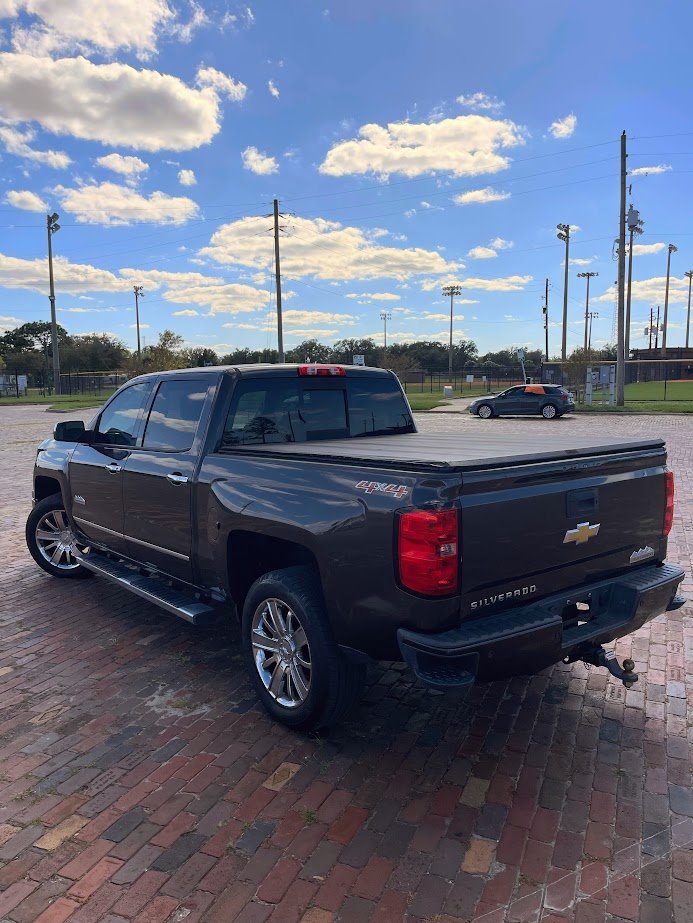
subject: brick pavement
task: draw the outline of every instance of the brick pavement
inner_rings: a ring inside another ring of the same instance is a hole
[[[35,566],[25,549],[21,530],[29,507],[30,473],[35,446],[56,419],[39,409],[1,408],[2,570],[0,608],[0,923],[127,923],[294,921],[484,921],[687,923],[693,919],[693,792],[691,786],[693,610],[690,606],[618,643],[619,655],[632,655],[644,679],[629,693],[600,670],[560,665],[539,675],[477,688],[466,702],[421,688],[399,664],[374,666],[364,701],[348,723],[325,739],[297,735],[275,725],[257,709],[241,664],[237,635],[232,626],[195,630],[97,579],[81,584],[53,581]],[[421,428],[452,432],[487,424],[512,433],[527,426],[633,435],[660,431],[668,439],[679,499],[670,556],[688,569],[686,588],[693,596],[693,420],[685,417],[584,417],[559,421],[480,421],[464,416],[422,416]]]

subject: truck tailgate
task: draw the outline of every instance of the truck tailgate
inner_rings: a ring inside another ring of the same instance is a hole
[[[463,474],[461,564],[462,614],[476,616],[521,604],[623,570],[664,560],[667,540],[662,535],[665,500],[665,451],[661,444],[618,451],[568,463],[560,461]]]

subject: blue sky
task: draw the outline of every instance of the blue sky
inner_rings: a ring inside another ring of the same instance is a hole
[[[45,209],[59,211],[61,229],[55,237],[58,319],[71,333],[109,331],[134,346],[133,284],[145,287],[141,313],[147,342],[168,326],[192,345],[212,346],[222,353],[238,346],[276,345],[271,212],[273,196],[281,201],[285,343],[382,334],[381,311],[389,311],[388,340],[446,339],[448,304],[440,297],[440,285],[455,281],[464,289],[456,305],[455,336],[472,338],[483,352],[515,344],[541,348],[544,278],[550,278],[551,353],[559,351],[563,246],[556,238],[557,222],[572,224],[568,347],[582,345],[585,283],[576,272],[593,271],[594,341],[612,340],[616,267],[611,250],[618,227],[619,132],[628,131],[631,198],[646,223],[634,253],[633,346],[646,345],[642,333],[651,306],[663,302],[667,243],[674,243],[668,344],[683,344],[687,295],[684,271],[693,268],[693,230],[690,220],[693,132],[690,102],[690,5],[676,2],[665,13],[642,1],[608,4],[409,2],[401,0],[240,4],[182,0],[0,0],[0,299],[0,329],[47,317]]]

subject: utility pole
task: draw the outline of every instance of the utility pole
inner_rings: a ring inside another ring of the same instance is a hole
[[[58,338],[55,299],[52,253],[52,236],[61,228],[58,223],[59,216],[56,212],[47,216],[48,255],[49,275],[49,296],[51,315],[51,334],[53,369],[53,384],[56,395],[61,393],[60,370]]]
[[[626,190],[627,168],[627,137],[624,129],[621,136],[620,155],[620,191],[619,224],[618,275],[617,339],[616,386],[616,406],[624,407],[625,364],[624,343],[625,287],[625,249],[626,227]]]
[[[280,260],[279,245],[279,206],[278,199],[274,198],[273,203],[274,227],[275,262],[276,299],[277,315],[278,351],[278,359],[279,363],[283,363],[285,358],[284,354],[282,316],[281,288]]]
[[[543,308],[545,337],[545,358],[548,363],[549,360],[549,316],[548,305],[549,301],[548,297],[549,287],[549,279],[546,277],[545,284],[545,299]]]
[[[567,339],[568,295],[569,263],[570,224],[557,224],[558,235],[558,239],[565,242],[565,264],[564,282],[562,346],[561,355],[564,362],[567,357]]]
[[[598,318],[600,313],[591,311],[589,314],[589,326],[588,345],[587,350],[591,352],[592,325],[593,318]]]
[[[652,351],[652,336],[654,319],[653,316],[653,309],[654,308],[650,307],[650,321],[649,326],[647,331],[648,335],[648,351]]]
[[[380,318],[384,323],[384,351],[386,354],[387,348],[387,323],[392,317],[391,313],[384,311],[380,313]]]
[[[641,234],[643,230],[643,223],[640,218],[639,213],[631,204],[628,211],[627,218],[627,223],[629,231],[629,246],[628,251],[629,255],[626,306],[625,326],[624,337],[624,352],[626,361],[629,357],[630,349],[631,305],[632,280],[633,240],[635,234]]]
[[[684,272],[685,277],[688,277],[689,281],[688,303],[686,328],[685,343],[685,347],[689,348],[690,321],[691,317],[691,287],[693,279],[693,270]]]
[[[654,347],[656,353],[658,347],[660,328],[660,307],[658,304],[657,309],[657,314],[655,332],[655,345]]]
[[[599,275],[598,272],[593,271],[591,272],[581,272],[577,273],[577,277],[582,278],[586,278],[587,282],[586,293],[585,316],[584,343],[584,351],[587,352],[588,346],[588,330],[589,308],[589,300],[590,282],[591,278]]]
[[[661,357],[662,359],[666,358],[666,344],[668,321],[668,306],[669,298],[670,276],[670,272],[671,254],[677,252],[677,247],[672,244],[668,244],[667,269],[663,318]]]
[[[459,296],[462,290],[460,285],[452,284],[442,287],[442,295],[450,297],[450,320],[449,343],[449,376],[452,380],[453,370],[453,301],[455,296]]]
[[[134,285],[133,287],[135,298],[136,320],[137,342],[138,369],[141,371],[141,353],[140,332],[139,309],[139,297],[143,297],[143,286]]]

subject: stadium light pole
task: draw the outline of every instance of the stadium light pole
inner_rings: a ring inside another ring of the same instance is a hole
[[[666,358],[666,344],[668,321],[668,306],[669,298],[671,254],[677,252],[678,248],[673,244],[668,244],[667,270],[664,307],[663,316],[662,342],[661,353],[661,359]]]
[[[599,318],[599,313],[590,311],[589,314],[589,323],[588,346],[588,352],[592,351],[591,350],[592,325],[593,318]]]
[[[380,318],[384,324],[384,351],[386,354],[387,348],[387,323],[389,319],[390,321],[392,316],[390,312],[384,311],[380,313]]]
[[[47,216],[48,257],[49,279],[49,296],[51,315],[51,333],[54,388],[56,394],[61,394],[59,350],[56,313],[54,283],[52,251],[52,236],[61,228],[58,223],[59,215],[55,212]]]
[[[134,285],[133,287],[135,298],[136,320],[138,368],[141,372],[141,353],[140,332],[139,309],[139,297],[143,297],[143,286]]]
[[[577,273],[577,277],[582,278],[586,278],[587,282],[586,291],[585,318],[584,341],[584,350],[587,351],[588,347],[588,332],[589,310],[589,302],[590,282],[591,278],[599,275],[597,271],[588,272],[581,272]]]
[[[693,270],[688,270],[684,274],[689,280],[688,304],[687,311],[686,333],[685,342],[685,347],[689,348],[690,319],[691,315],[691,287],[693,279]]]
[[[453,323],[454,297],[460,295],[462,291],[461,285],[452,284],[442,287],[442,295],[450,297],[450,319],[449,342],[449,377],[452,378],[453,372]]]
[[[565,261],[564,284],[563,312],[562,348],[561,352],[562,360],[565,361],[567,357],[567,326],[568,304],[569,253],[570,235],[570,224],[557,224],[558,233],[557,238],[565,243]]]

